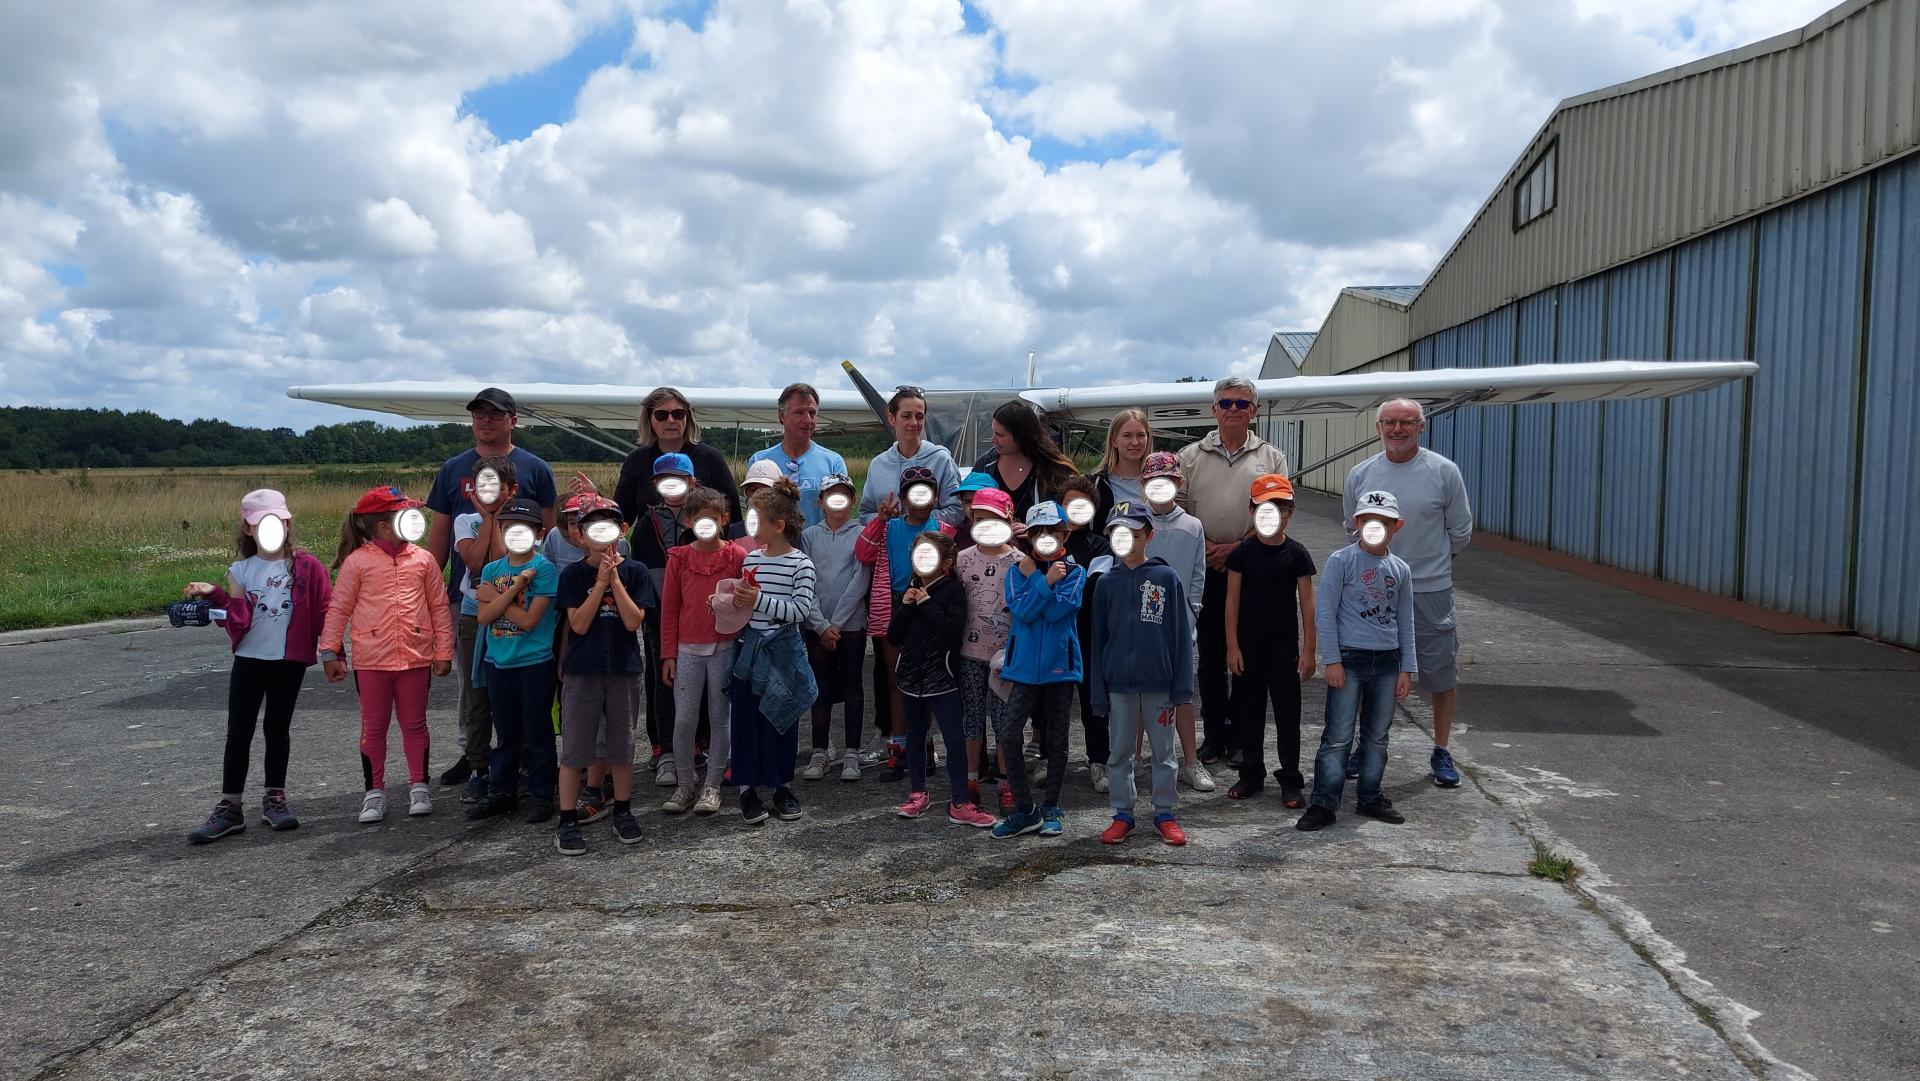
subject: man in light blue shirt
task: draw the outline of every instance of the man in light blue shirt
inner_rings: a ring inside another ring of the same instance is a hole
[[[822,479],[830,474],[847,474],[847,467],[841,455],[814,442],[813,436],[817,423],[819,394],[813,387],[804,383],[794,383],[783,389],[779,399],[779,416],[783,432],[781,442],[751,455],[748,466],[760,461],[769,461],[798,486],[800,493],[799,503],[808,526],[819,524],[822,519],[819,498]]]

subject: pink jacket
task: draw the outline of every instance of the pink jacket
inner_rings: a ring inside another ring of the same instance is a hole
[[[454,659],[454,637],[445,585],[433,557],[423,548],[408,543],[390,547],[376,540],[358,547],[341,565],[319,642],[320,651],[338,653],[347,634],[351,634],[353,667],[372,671],[402,671]]]
[[[316,644],[329,611],[331,588],[328,571],[318,558],[303,550],[296,550],[294,563],[293,605],[287,627],[284,660],[310,665],[316,662]],[[227,612],[222,624],[229,636],[232,647],[236,649],[251,628],[253,611],[245,597],[236,598],[218,584],[208,598]]]

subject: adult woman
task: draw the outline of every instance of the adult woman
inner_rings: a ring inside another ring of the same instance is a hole
[[[693,463],[697,485],[719,490],[727,497],[730,519],[740,518],[739,493],[725,457],[715,448],[699,442],[700,429],[688,399],[674,387],[659,387],[649,393],[639,406],[640,428],[649,438],[626,457],[621,469],[614,496],[629,526],[640,517],[644,509],[661,501],[653,485],[653,465],[661,453],[677,452],[687,454]]]
[[[923,466],[933,471],[936,501],[932,509],[933,517],[955,527],[964,520],[964,512],[956,493],[961,477],[949,451],[943,446],[924,442],[927,406],[923,393],[917,387],[901,386],[888,401],[889,420],[897,441],[870,461],[859,509],[861,522],[869,521],[877,514],[890,519],[902,513],[897,488],[902,471],[911,466]]]
[[[1146,507],[1140,474],[1146,457],[1153,449],[1153,433],[1146,413],[1136,407],[1119,411],[1110,423],[1102,467],[1095,475],[1098,488],[1094,523],[1104,525],[1113,506],[1119,502],[1131,502],[1137,509]]]
[[[1023,521],[1026,511],[1036,503],[1053,499],[1061,482],[1078,471],[1045,430],[1036,411],[1026,401],[1014,399],[1004,403],[993,412],[991,427],[992,448],[976,461],[973,468],[991,475],[998,486],[1009,493],[1014,503],[1016,523]],[[1023,534],[1025,529],[1016,526],[1016,533]]]

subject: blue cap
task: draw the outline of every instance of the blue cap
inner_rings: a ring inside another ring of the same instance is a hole
[[[652,472],[655,477],[664,474],[682,474],[690,477],[694,475],[693,465],[689,456],[679,452],[667,452],[659,455],[653,465]]]
[[[969,472],[960,482],[957,489],[957,493],[969,493],[997,487],[991,475],[984,471],[975,470]]]
[[[1150,528],[1151,520],[1146,510],[1127,500],[1115,504],[1109,515],[1106,525],[1107,529],[1123,525],[1134,531],[1143,531]]]
[[[1061,506],[1058,502],[1050,500],[1036,503],[1029,509],[1025,516],[1025,524],[1030,528],[1056,527],[1065,524],[1066,520]]]

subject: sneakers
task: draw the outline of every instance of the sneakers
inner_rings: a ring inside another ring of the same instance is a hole
[[[612,813],[611,803],[602,801],[600,792],[589,788],[584,790],[576,806],[577,818],[583,825],[599,821]]]
[[[693,807],[694,813],[702,815],[710,815],[716,813],[720,808],[721,800],[719,790],[712,786],[702,787],[698,798]]]
[[[863,766],[877,765],[887,760],[890,756],[890,740],[882,739],[873,746],[859,752],[857,756],[858,763]]]
[[[845,754],[840,779],[844,782],[858,781],[861,776],[861,757],[858,753],[850,751]]]
[[[1396,810],[1390,799],[1383,797],[1370,803],[1356,805],[1356,813],[1390,824],[1403,824],[1406,818]]]
[[[1305,832],[1317,831],[1335,823],[1336,815],[1331,811],[1317,805],[1308,808],[1295,824],[1296,829]]]
[[[773,796],[774,814],[783,821],[798,820],[802,815],[800,803],[788,787],[782,786],[775,789]]]
[[[979,828],[992,828],[996,821],[994,817],[980,809],[976,803],[950,803],[947,815],[949,822]]]
[[[1186,835],[1175,819],[1169,815],[1156,818],[1155,825],[1164,843],[1170,846],[1184,846],[1187,842]]]
[[[558,827],[555,837],[555,847],[563,855],[572,856],[585,855],[587,848],[582,829],[577,821],[562,821]]]
[[[1250,781],[1243,779],[1234,783],[1227,791],[1227,798],[1234,800],[1244,800],[1253,798],[1263,791],[1264,783],[1257,781]]]
[[[1048,805],[1041,810],[1042,825],[1039,832],[1043,837],[1057,837],[1062,835],[1064,828],[1064,813],[1058,805]]]
[[[905,750],[904,745],[890,740],[886,745],[886,756],[884,760],[884,767],[878,778],[883,783],[891,784],[900,782],[907,775],[904,763]]]
[[[1361,770],[1361,756],[1357,747],[1348,753],[1345,759],[1345,775],[1347,781],[1354,781],[1359,778]]]
[[[667,753],[660,756],[655,772],[655,784],[659,787],[676,787],[678,783],[677,774],[672,753]]]
[[[207,844],[227,835],[244,831],[245,827],[244,816],[237,802],[221,798],[205,823],[190,832],[189,842],[196,845]]]
[[[1015,805],[1013,792],[1011,786],[1003,780],[999,785],[999,805],[1003,813],[1009,813],[1013,810]]]
[[[1107,766],[1103,763],[1096,762],[1089,765],[1089,771],[1093,790],[1097,793],[1108,793],[1109,785],[1106,774]]]
[[[1134,828],[1135,824],[1131,818],[1117,815],[1100,836],[1101,843],[1109,845],[1119,844],[1126,840]]]
[[[463,784],[471,777],[474,771],[470,763],[463,756],[439,777],[439,784],[444,787],[449,787]]]
[[[828,755],[825,749],[815,749],[806,767],[802,770],[801,775],[805,780],[821,780],[827,771]]]
[[[514,796],[503,793],[497,793],[485,797],[468,809],[467,816],[468,820],[480,820],[510,813],[515,810],[517,802]]]
[[[1221,749],[1210,741],[1203,740],[1197,751],[1197,755],[1199,762],[1210,765],[1218,762],[1222,756]]]
[[[662,804],[662,810],[667,813],[678,814],[685,812],[695,805],[695,792],[690,786],[682,785],[677,786],[673,794]]]
[[[386,812],[384,793],[378,790],[374,790],[365,792],[362,808],[358,816],[358,821],[363,824],[377,823],[384,819]]]
[[[1458,786],[1462,780],[1448,748],[1435,746],[1430,757],[1430,766],[1434,782],[1437,786],[1450,788]]]
[[[906,801],[897,808],[898,817],[916,819],[930,808],[931,802],[929,795],[924,790],[910,794]]]
[[[268,789],[264,795],[262,808],[263,820],[268,827],[275,831],[286,831],[298,828],[299,822],[290,809],[283,789]]]
[[[409,795],[409,815],[414,817],[430,815],[433,809],[429,786],[424,783],[415,783],[410,786]]]
[[[767,820],[769,814],[756,789],[747,788],[740,795],[740,808],[744,822],[749,825],[759,825]]]
[[[488,795],[489,779],[487,771],[479,771],[472,774],[467,780],[462,790],[461,803],[470,805],[480,803],[486,800]]]
[[[614,812],[612,825],[618,839],[622,844],[629,845],[640,843],[642,836],[641,830],[630,811]]]
[[[1041,816],[1037,810],[1022,812],[1013,809],[993,826],[991,834],[994,838],[1005,839],[1041,830],[1042,825]]]
[[[552,818],[555,812],[554,800],[548,798],[534,797],[528,802],[528,812],[524,820],[528,824],[540,824]]]
[[[1217,786],[1212,776],[1200,759],[1182,765],[1179,770],[1178,779],[1184,782],[1197,791],[1206,792],[1214,791]]]

